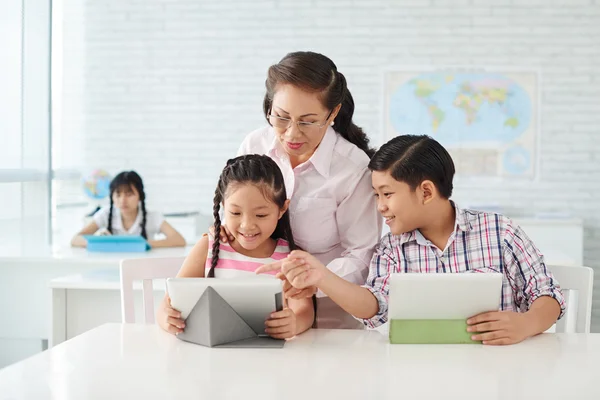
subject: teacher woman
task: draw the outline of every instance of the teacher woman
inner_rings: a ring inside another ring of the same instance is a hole
[[[381,236],[382,220],[378,213],[371,183],[371,174],[367,167],[373,151],[369,146],[369,139],[359,126],[353,124],[354,102],[344,76],[330,59],[323,55],[311,52],[293,52],[268,69],[263,107],[268,126],[249,133],[241,145],[238,154],[266,154],[278,164],[284,176],[287,194],[291,201],[289,209],[293,234],[297,245],[317,258],[333,272],[353,283],[364,284],[375,245]],[[360,324],[323,294],[317,293],[317,328],[362,328]]]

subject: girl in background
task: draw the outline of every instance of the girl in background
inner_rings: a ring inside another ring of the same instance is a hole
[[[185,241],[181,234],[166,221],[161,213],[153,211],[146,211],[145,194],[142,179],[135,171],[124,171],[115,176],[110,185],[110,206],[102,208],[94,214],[93,221],[83,228],[71,241],[71,245],[75,247],[87,247],[87,242],[83,235],[101,234],[116,235],[138,235],[144,237],[152,248],[167,247],[181,247],[186,245]],[[153,239],[159,233],[164,234],[165,238],[158,240]]]

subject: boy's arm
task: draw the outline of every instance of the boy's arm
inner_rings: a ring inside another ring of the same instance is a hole
[[[325,277],[318,287],[343,309],[362,321],[368,328],[374,328],[386,323],[388,319],[389,284],[389,277],[396,269],[396,262],[393,256],[392,247],[393,249],[392,238],[389,234],[382,238],[376,248],[370,263],[369,272],[365,285],[361,286],[354,285],[332,273],[328,269]]]
[[[544,323],[540,325],[539,333],[545,331],[565,313],[565,300],[559,285],[546,265],[542,256],[537,248],[521,228],[508,224],[503,244],[504,248],[503,254],[506,268],[510,277],[509,281],[515,294],[519,310],[532,318],[532,322],[539,322],[540,315],[545,314],[548,318],[542,318]],[[548,297],[542,303],[536,300]]]
[[[349,282],[327,269],[322,280],[316,286],[347,312],[356,317],[365,320],[369,320],[378,314],[379,308],[378,300],[370,290],[364,287]]]
[[[484,313],[467,319],[468,331],[476,333],[471,339],[476,340],[482,340],[483,344],[496,345],[502,345],[518,343],[527,338],[542,333],[552,326],[564,313],[565,305],[563,294],[544,262],[543,257],[533,243],[519,227],[514,227],[509,224],[506,230],[503,243],[503,265],[509,278],[508,280],[514,294],[518,312],[497,311]]]
[[[554,298],[547,296],[543,296],[538,298],[534,301],[529,309],[525,314],[528,319],[529,326],[531,327],[532,332],[531,336],[544,332],[554,324],[562,313],[561,305]]]
[[[294,251],[284,260],[257,268],[257,273],[280,270],[293,287],[300,289],[311,286],[316,286],[347,312],[362,320],[364,324],[371,328],[381,325],[387,321],[389,281],[389,274],[395,270],[395,264],[390,247],[391,243],[389,235],[382,239],[373,256],[367,281],[364,286],[359,286],[349,282],[333,273],[313,256],[303,251]]]

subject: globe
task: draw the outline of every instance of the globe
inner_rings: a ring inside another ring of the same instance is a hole
[[[82,179],[82,183],[85,194],[90,198],[96,200],[100,200],[110,195],[110,183],[112,178],[107,171],[100,169],[96,169]]]

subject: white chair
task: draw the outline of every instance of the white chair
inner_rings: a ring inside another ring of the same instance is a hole
[[[154,308],[153,279],[165,279],[171,277],[175,277],[184,261],[185,257],[169,257],[167,258],[149,258],[127,259],[121,261],[120,266],[122,319],[124,323],[135,323],[135,312],[133,282],[141,280],[143,283],[142,290],[145,321],[146,325],[155,323]]]
[[[590,333],[592,303],[593,281],[593,270],[587,267],[573,266],[556,266],[550,265],[548,267],[558,282],[565,296],[566,306],[566,312],[563,318],[556,323],[556,333]]]

